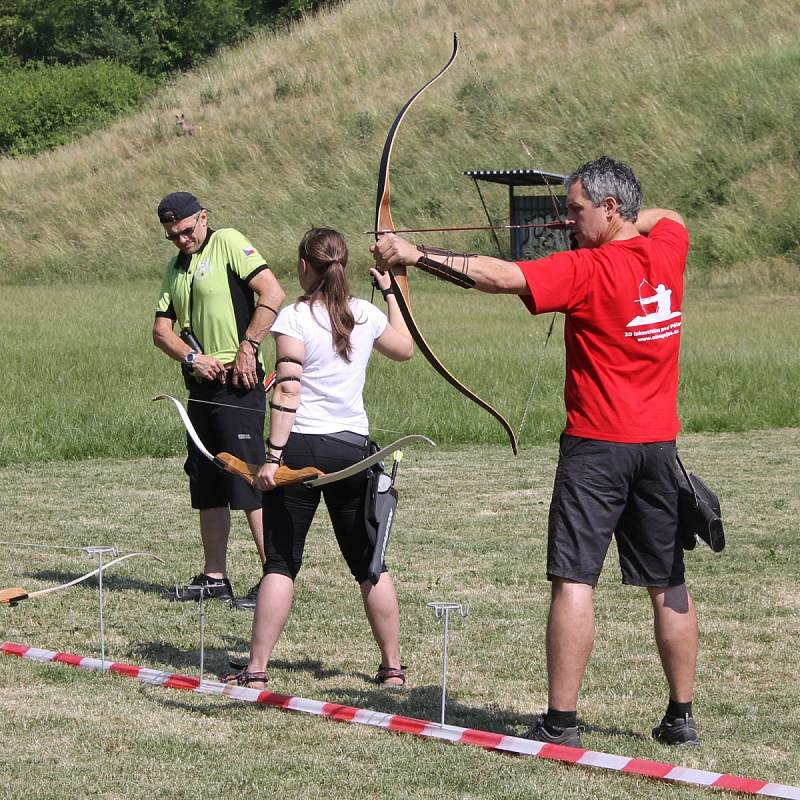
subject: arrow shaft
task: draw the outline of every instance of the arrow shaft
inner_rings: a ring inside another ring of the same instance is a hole
[[[461,231],[498,230],[506,230],[536,228],[543,228],[566,229],[571,227],[564,222],[558,221],[559,222],[537,223],[513,224],[482,226],[436,227],[426,228],[404,228],[389,230],[367,231],[364,234],[379,235],[387,233],[395,233],[397,234],[404,233]]]

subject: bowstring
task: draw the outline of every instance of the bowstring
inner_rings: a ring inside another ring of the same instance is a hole
[[[559,204],[550,182],[542,169],[536,167],[537,160],[514,123],[510,108],[501,94],[497,93],[481,73],[462,42],[462,53],[485,92],[500,103],[505,113],[505,120],[532,165],[533,169],[537,171],[543,180],[552,203],[556,220],[562,216]],[[547,327],[545,338],[527,399],[524,408],[517,435],[518,441],[521,441],[531,401],[540,376],[544,361],[544,353],[553,332],[556,318],[556,312],[554,312]],[[569,249],[569,242],[566,229],[561,229],[558,235],[562,237],[562,249]]]
[[[196,399],[197,398],[187,398],[187,402],[200,403],[215,406],[219,406],[256,413],[260,413],[258,409],[248,408],[233,404],[228,404],[219,402]],[[408,435],[408,431],[403,431],[392,429],[376,428],[370,427],[370,432],[390,433],[394,435],[403,436]]]
[[[209,401],[189,397],[191,398],[187,398],[187,402],[199,403],[208,405],[242,410],[254,413],[265,413],[264,410],[239,406],[240,405],[231,404],[215,401]]]

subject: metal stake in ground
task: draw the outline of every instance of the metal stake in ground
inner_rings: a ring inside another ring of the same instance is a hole
[[[442,678],[441,683],[442,687],[441,696],[441,726],[445,727],[446,688],[447,684],[448,658],[449,616],[451,611],[458,611],[462,618],[468,616],[468,606],[459,603],[441,602],[430,602],[425,605],[433,609],[436,619],[444,617],[443,655]]]
[[[96,556],[98,563],[98,582],[99,634],[101,657],[101,662],[105,665],[105,645],[104,622],[104,602],[103,579],[104,568],[103,555],[108,553],[112,558],[117,555],[117,551],[115,547],[93,546],[88,546],[81,549],[90,556]]]
[[[204,601],[206,590],[206,586],[201,585],[200,589],[199,604],[199,677],[201,684],[204,677],[204,650],[205,628],[205,612]]]
[[[204,661],[205,639],[205,604],[206,592],[208,591],[206,586],[201,585],[198,598],[199,618],[199,679],[202,684],[204,677]],[[180,587],[176,583],[175,590],[175,596],[180,600],[182,596],[182,592]]]

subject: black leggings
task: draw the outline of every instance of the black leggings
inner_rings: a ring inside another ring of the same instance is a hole
[[[263,493],[264,542],[266,554],[265,574],[281,574],[295,579],[301,567],[306,537],[321,498],[324,498],[340,550],[353,576],[358,583],[368,580],[368,571],[372,550],[365,523],[365,506],[366,472],[362,473],[318,489],[310,488],[300,484],[276,489]],[[285,464],[292,468],[314,466],[328,473],[350,466],[368,455],[368,437],[348,433],[342,435],[353,441],[343,441],[337,438],[338,434],[296,434],[292,433],[283,454]]]

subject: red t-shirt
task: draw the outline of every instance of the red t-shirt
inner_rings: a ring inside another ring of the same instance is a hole
[[[531,294],[521,298],[532,314],[556,311],[565,313],[566,376],[565,381],[566,433],[581,437],[624,443],[674,440],[680,428],[677,410],[678,372],[684,271],[689,242],[685,227],[665,217],[647,235],[552,255],[538,260],[519,263]]]

